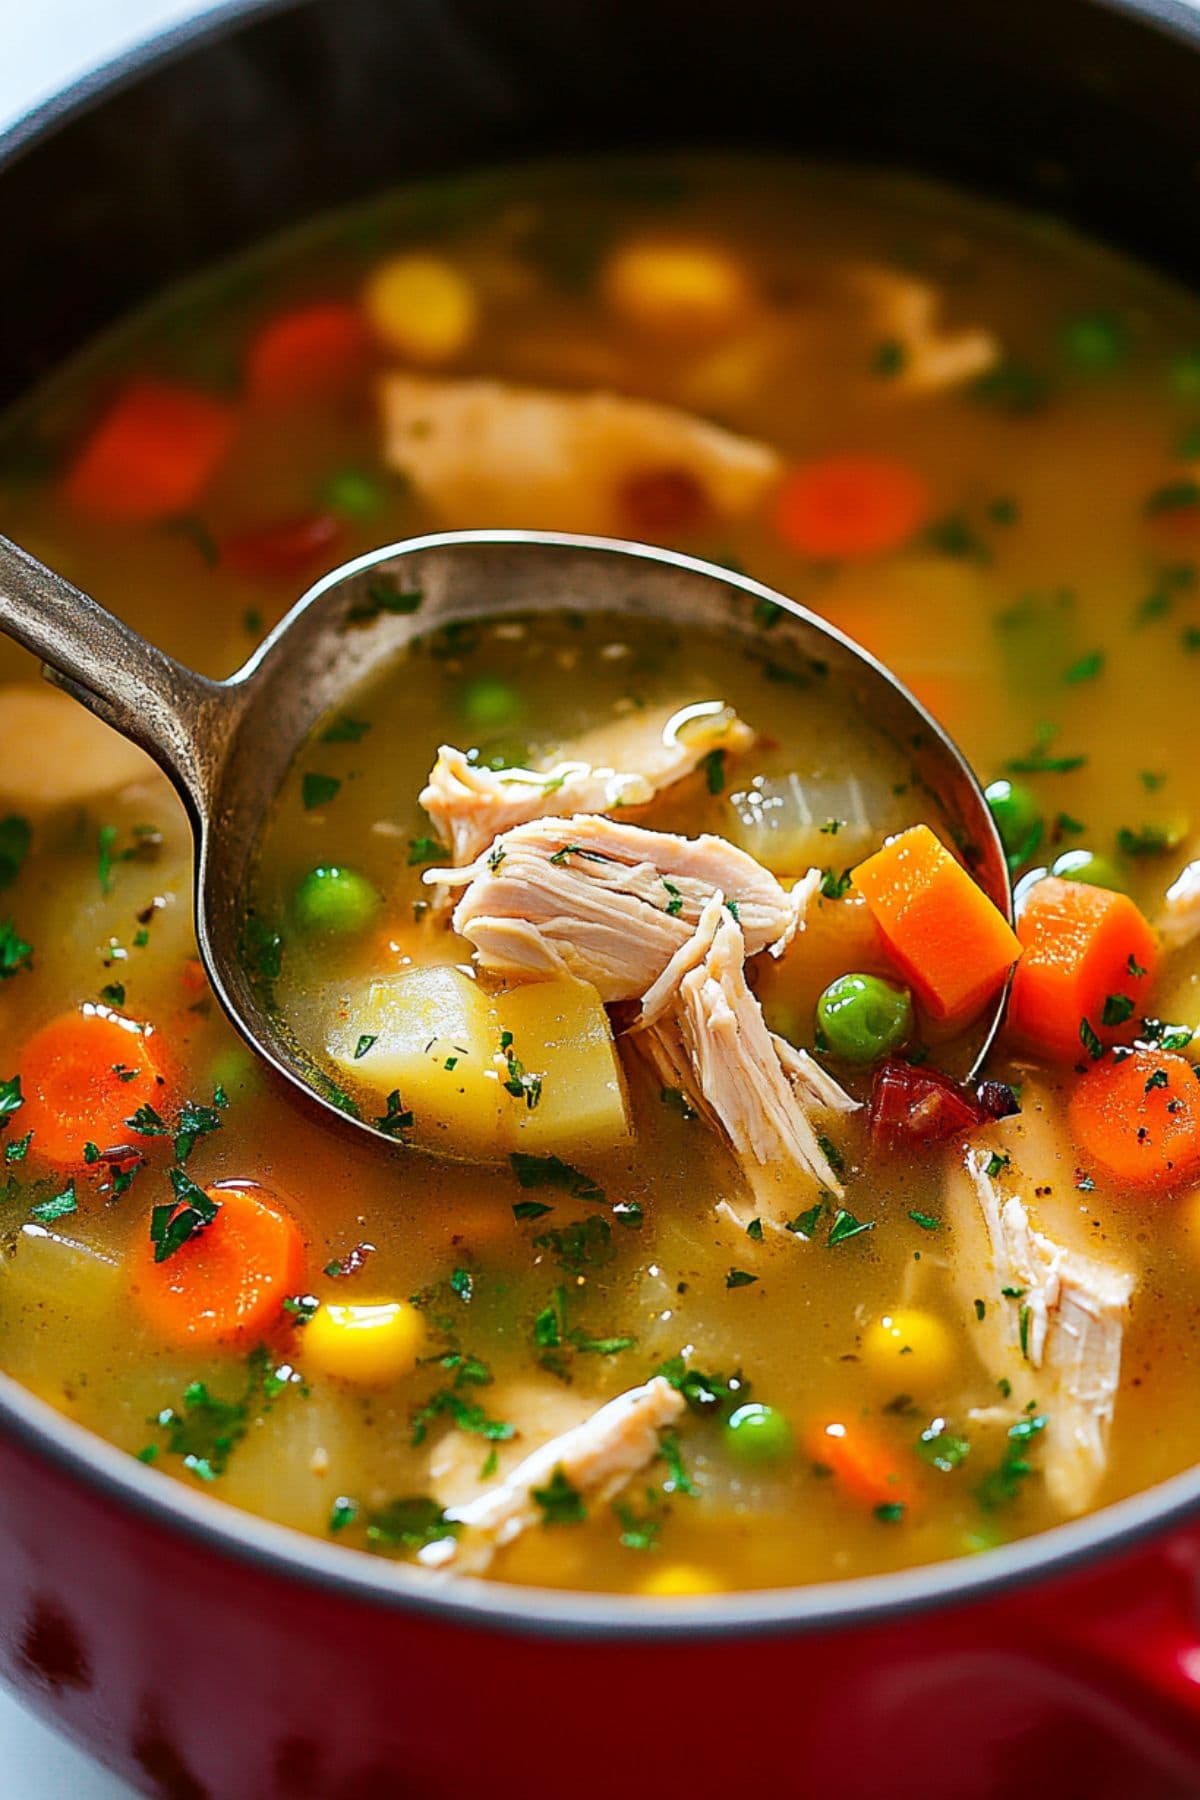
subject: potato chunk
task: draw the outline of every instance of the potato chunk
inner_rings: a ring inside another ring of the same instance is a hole
[[[556,977],[489,996],[458,968],[411,968],[369,983],[328,1035],[327,1052],[356,1090],[366,1085],[383,1099],[395,1089],[414,1121],[404,1135],[416,1143],[497,1161],[516,1149],[541,1154],[604,1149],[629,1137],[629,1127],[623,1082],[607,1014],[595,989],[569,977]]]
[[[404,1106],[414,1113],[413,1142],[484,1157],[499,1155],[502,1092],[496,1060],[498,1032],[487,996],[459,969],[445,966],[408,969],[369,983],[361,1000],[351,1001],[347,1018],[330,1033],[326,1051],[356,1086],[367,1085],[383,1097],[398,1089]]]
[[[40,813],[61,805],[86,802],[155,773],[148,756],[64,694],[46,688],[9,686],[0,688],[0,804],[18,804],[24,813]]]
[[[507,989],[493,1001],[502,1033],[512,1033],[511,1051],[530,1073],[542,1076],[536,1105],[530,1108],[521,1098],[509,1095],[510,1148],[533,1154],[568,1154],[573,1150],[602,1150],[628,1139],[629,1127],[622,1076],[608,1018],[595,987],[567,976]]]

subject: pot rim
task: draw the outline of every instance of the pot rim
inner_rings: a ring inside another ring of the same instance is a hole
[[[308,1536],[163,1477],[0,1372],[0,1431],[98,1497],[202,1548],[220,1552],[259,1571],[388,1612],[406,1613],[486,1631],[555,1639],[640,1640],[714,1639],[867,1627],[901,1618],[918,1609],[939,1609],[1027,1589],[1044,1577],[1067,1575],[1108,1555],[1124,1554],[1171,1527],[1194,1523],[1200,1512],[1200,1465],[1089,1515],[975,1556],[846,1580],[667,1601],[626,1595],[540,1588],[461,1577],[442,1587],[426,1571]],[[199,46],[282,12],[299,10],[306,0],[222,0],[207,12],[137,41],[16,119],[0,136],[0,172],[54,131]],[[1087,0],[1096,10],[1120,15],[1200,51],[1200,12],[1184,0]]]

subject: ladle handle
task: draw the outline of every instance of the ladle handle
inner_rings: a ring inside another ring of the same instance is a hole
[[[211,794],[230,719],[226,688],[183,667],[110,613],[96,601],[5,537],[0,536],[0,629],[43,660],[45,677],[154,757],[197,810],[203,811]]]

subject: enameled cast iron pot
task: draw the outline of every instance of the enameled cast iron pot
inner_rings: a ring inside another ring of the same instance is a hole
[[[0,1378],[0,1664],[27,1700],[146,1792],[178,1800],[376,1800],[555,1795],[706,1800],[731,1793],[976,1800],[1017,1793],[1067,1800],[1171,1800],[1200,1794],[1200,1470],[1086,1520],[978,1560],[818,1589],[667,1607],[491,1588],[434,1594],[419,1573],[286,1533],[163,1480]],[[1169,0],[990,0],[322,0],[229,6],[74,89],[1,141],[0,403],[120,312],[171,281],[284,225],[416,174],[553,152],[653,145],[754,145],[917,168],[1054,210],[1194,281],[1200,281],[1195,122],[1200,115],[1200,16]]]

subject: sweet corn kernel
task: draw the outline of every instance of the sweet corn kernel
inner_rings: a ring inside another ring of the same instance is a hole
[[[641,1592],[648,1597],[680,1597],[709,1595],[723,1591],[722,1583],[708,1570],[697,1565],[682,1563],[667,1563],[657,1569],[642,1582]]]
[[[466,278],[448,262],[432,255],[414,254],[395,257],[381,264],[369,278],[364,295],[364,306],[369,324],[385,346],[415,363],[431,365],[445,364],[463,351],[474,336],[478,321],[478,304],[474,288]]]
[[[414,1370],[423,1342],[423,1327],[418,1312],[406,1302],[388,1300],[365,1303],[323,1302],[302,1333],[303,1369],[366,1385],[385,1384],[405,1377]]]
[[[906,1386],[917,1387],[936,1384],[947,1376],[953,1364],[953,1348],[949,1333],[936,1317],[922,1310],[909,1308],[897,1310],[877,1320],[866,1332],[863,1347],[864,1357],[872,1372],[891,1383],[900,1377]]]
[[[742,265],[721,249],[697,241],[643,240],[626,243],[611,256],[602,275],[602,289],[607,305],[627,323],[643,331],[701,337],[715,335],[731,328],[744,318],[753,303],[750,285]]]

